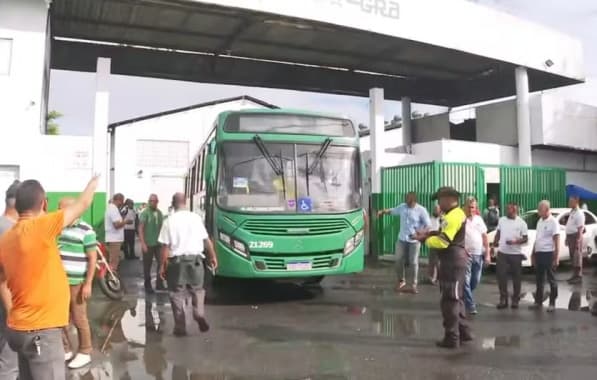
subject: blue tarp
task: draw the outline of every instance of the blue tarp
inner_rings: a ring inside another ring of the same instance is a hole
[[[580,199],[585,200],[597,200],[597,193],[576,185],[567,185],[566,187],[566,191],[567,197],[574,196],[578,196]]]

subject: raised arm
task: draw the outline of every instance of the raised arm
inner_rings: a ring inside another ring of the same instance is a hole
[[[77,199],[70,205],[64,208],[63,211],[64,215],[63,220],[63,227],[66,227],[70,225],[76,220],[82,216],[84,212],[88,209],[92,202],[98,184],[99,176],[95,175],[89,182],[83,191]]]

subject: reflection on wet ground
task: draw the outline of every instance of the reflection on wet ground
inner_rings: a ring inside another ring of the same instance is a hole
[[[597,277],[587,276],[583,286],[571,287],[561,280],[556,314],[526,310],[526,304],[532,303],[532,276],[527,277],[524,285],[525,295],[520,310],[497,311],[494,306],[498,296],[494,275],[487,275],[476,293],[480,313],[472,321],[477,339],[457,352],[447,352],[435,348],[432,342],[442,334],[438,303],[438,288],[422,285],[418,296],[394,293],[393,269],[389,266],[379,265],[360,274],[325,279],[321,287],[305,287],[293,282],[253,281],[223,281],[211,290],[207,311],[213,329],[207,334],[200,334],[194,325],[188,325],[189,337],[175,338],[172,334],[172,314],[166,292],[145,297],[140,287],[140,264],[128,262],[123,270],[128,294],[122,302],[109,301],[96,291],[89,308],[95,350],[92,367],[70,372],[70,379],[242,379],[278,380],[286,379],[536,379],[594,378],[597,367],[594,344],[597,338],[597,319],[587,312],[596,305]]]

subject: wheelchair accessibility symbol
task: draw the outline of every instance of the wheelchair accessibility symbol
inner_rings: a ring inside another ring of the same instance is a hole
[[[307,197],[303,198],[299,198],[298,201],[298,211],[307,213],[312,211],[312,199]]]

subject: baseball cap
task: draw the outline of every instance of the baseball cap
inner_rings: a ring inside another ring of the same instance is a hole
[[[461,194],[457,190],[452,187],[445,186],[447,187],[442,187],[437,190],[436,193],[433,194],[431,198],[432,200],[436,200],[442,197],[455,197],[459,198]]]
[[[6,191],[5,195],[5,199],[7,200],[16,198],[16,194],[19,186],[20,185],[20,181],[19,180],[15,180],[8,188]]]

